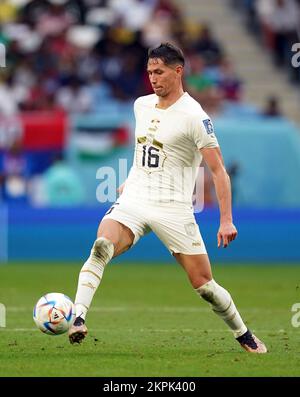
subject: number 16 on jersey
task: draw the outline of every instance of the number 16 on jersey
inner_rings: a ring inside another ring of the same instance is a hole
[[[137,164],[138,168],[151,169],[151,171],[157,171],[162,169],[163,164],[166,157],[164,152],[159,148],[151,145],[147,145],[143,144],[145,145],[138,145],[137,150]]]

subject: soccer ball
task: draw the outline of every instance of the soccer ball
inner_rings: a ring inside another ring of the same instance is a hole
[[[62,293],[48,293],[40,298],[34,307],[33,312],[33,319],[38,328],[43,332],[49,335],[58,335],[67,332],[73,322],[75,315],[75,307],[71,299],[67,296]]]

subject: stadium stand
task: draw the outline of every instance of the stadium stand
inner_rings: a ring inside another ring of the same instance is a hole
[[[186,35],[184,30],[178,30],[178,26],[184,26],[183,18],[178,8],[170,1],[80,1],[1,1],[1,20],[2,24],[0,40],[7,48],[6,68],[1,69],[0,98],[0,120],[2,141],[1,145],[2,195],[7,202],[6,186],[11,176],[7,173],[5,160],[8,155],[5,151],[16,139],[28,166],[25,177],[25,191],[30,195],[30,179],[44,173],[56,155],[63,154],[70,159],[76,151],[79,158],[99,158],[111,154],[113,149],[129,144],[132,119],[132,102],[137,96],[151,92],[144,69],[148,46],[167,39],[180,41],[193,64],[202,63],[204,68],[200,76],[191,76],[191,85],[201,78],[210,82],[207,87],[196,86],[196,91],[206,107],[213,111],[217,109],[226,95],[235,95],[226,74],[218,64],[223,61],[220,44],[215,41],[207,27],[193,38]],[[6,138],[8,125],[19,131],[18,136]],[[12,195],[8,201],[19,200],[18,196]]]
[[[232,0],[232,5],[234,9],[244,13],[247,22],[245,25],[257,40],[269,51],[275,66],[283,69],[287,74],[291,82],[298,84],[300,83],[300,70],[292,66],[291,59],[293,55],[292,48],[294,43],[300,42],[300,0],[248,0],[242,1]]]
[[[98,168],[109,163],[116,167],[114,153],[131,162],[133,121],[132,106],[135,97],[151,92],[144,67],[148,47],[161,41],[172,40],[182,47],[187,57],[186,89],[196,98],[213,118],[218,126],[218,134],[228,136],[228,123],[232,133],[239,130],[241,135],[253,134],[259,124],[259,130],[268,130],[273,125],[271,121],[262,122],[262,117],[276,118],[276,125],[287,138],[295,128],[284,119],[285,109],[278,109],[279,97],[271,97],[268,109],[266,95],[264,106],[256,106],[244,100],[249,85],[246,78],[236,71],[236,60],[227,49],[215,34],[217,17],[217,1],[208,6],[201,3],[200,21],[188,18],[174,2],[165,0],[133,1],[104,1],[47,0],[43,1],[1,2],[2,25],[0,39],[7,47],[6,67],[0,69],[1,80],[0,87],[0,159],[2,179],[2,199],[8,200],[5,190],[6,179],[5,160],[5,150],[17,139],[23,151],[28,167],[25,177],[25,192],[29,201],[36,204],[36,196],[32,197],[31,180],[38,180],[57,155],[63,155],[85,185],[87,203],[96,205],[95,190],[96,186],[95,173]],[[243,185],[245,166],[240,158],[238,166],[240,171],[236,178],[236,204],[260,205],[259,182],[255,175],[251,178],[254,194],[247,200]],[[231,2],[235,7],[252,15],[251,24],[258,24],[258,18],[253,15],[253,2]],[[269,205],[280,205],[282,201],[269,197]],[[228,158],[228,168],[238,162],[237,158]],[[243,120],[251,120],[252,131],[247,130]],[[293,202],[293,188],[286,204]],[[195,4],[193,10],[198,10],[196,3],[189,2],[189,8]],[[259,167],[264,168],[262,162]]]
[[[299,127],[294,123],[300,121],[299,102],[294,86],[299,83],[299,70],[290,67],[288,49],[293,40],[297,40],[295,23],[287,34],[276,33],[267,22],[262,1],[215,0],[211,2],[158,0],[73,0],[11,1],[5,0],[0,3],[0,42],[6,47],[6,67],[0,69],[0,182],[2,202],[14,209],[13,222],[18,225],[18,218],[24,210],[29,218],[33,207],[70,207],[70,214],[74,215],[78,206],[94,216],[93,207],[99,207],[98,187],[102,177],[97,171],[103,167],[114,168],[119,176],[117,185],[125,179],[132,161],[133,149],[133,102],[136,97],[152,92],[145,69],[148,47],[163,41],[172,41],[183,49],[187,59],[185,87],[212,117],[233,187],[233,202],[236,207],[272,208],[299,208],[300,186],[296,182],[300,165],[300,140]],[[216,201],[210,177],[206,172],[205,195],[207,207],[215,207]],[[43,219],[43,211],[31,216],[37,221]],[[100,214],[110,203],[102,202]],[[284,71],[288,73],[289,79],[284,79]],[[53,212],[58,220],[60,212]],[[299,3],[291,0],[294,8]],[[264,54],[266,48],[271,56]],[[260,44],[255,46],[253,38]],[[88,231],[93,230],[89,222]],[[120,158],[123,162],[120,170]]]

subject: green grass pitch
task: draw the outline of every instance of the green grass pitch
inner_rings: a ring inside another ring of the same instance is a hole
[[[70,345],[66,335],[48,336],[36,329],[32,319],[32,308],[39,297],[48,292],[63,292],[74,298],[80,264],[44,264],[35,265],[13,264],[0,266],[0,302],[6,305],[6,328],[0,328],[0,376],[44,376],[48,377],[83,376],[111,377],[122,376],[148,377],[161,376],[189,377],[230,376],[300,376],[300,329],[291,325],[292,305],[300,301],[300,267],[285,264],[261,266],[214,265],[214,278],[230,291],[246,323],[268,346],[270,352],[265,355],[253,355],[242,350],[225,325],[192,290],[183,271],[178,265],[114,264],[107,266],[101,286],[97,292],[87,319],[89,335],[81,345]]]

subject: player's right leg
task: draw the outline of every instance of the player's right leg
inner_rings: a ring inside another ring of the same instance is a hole
[[[71,343],[79,343],[83,340],[87,333],[87,328],[85,324],[85,319],[89,308],[95,293],[101,281],[105,267],[113,257],[115,257],[126,251],[134,243],[134,234],[127,226],[113,219],[103,219],[99,226],[96,240],[93,245],[90,255],[80,271],[75,302],[76,313],[75,320],[69,331],[69,339]]]

